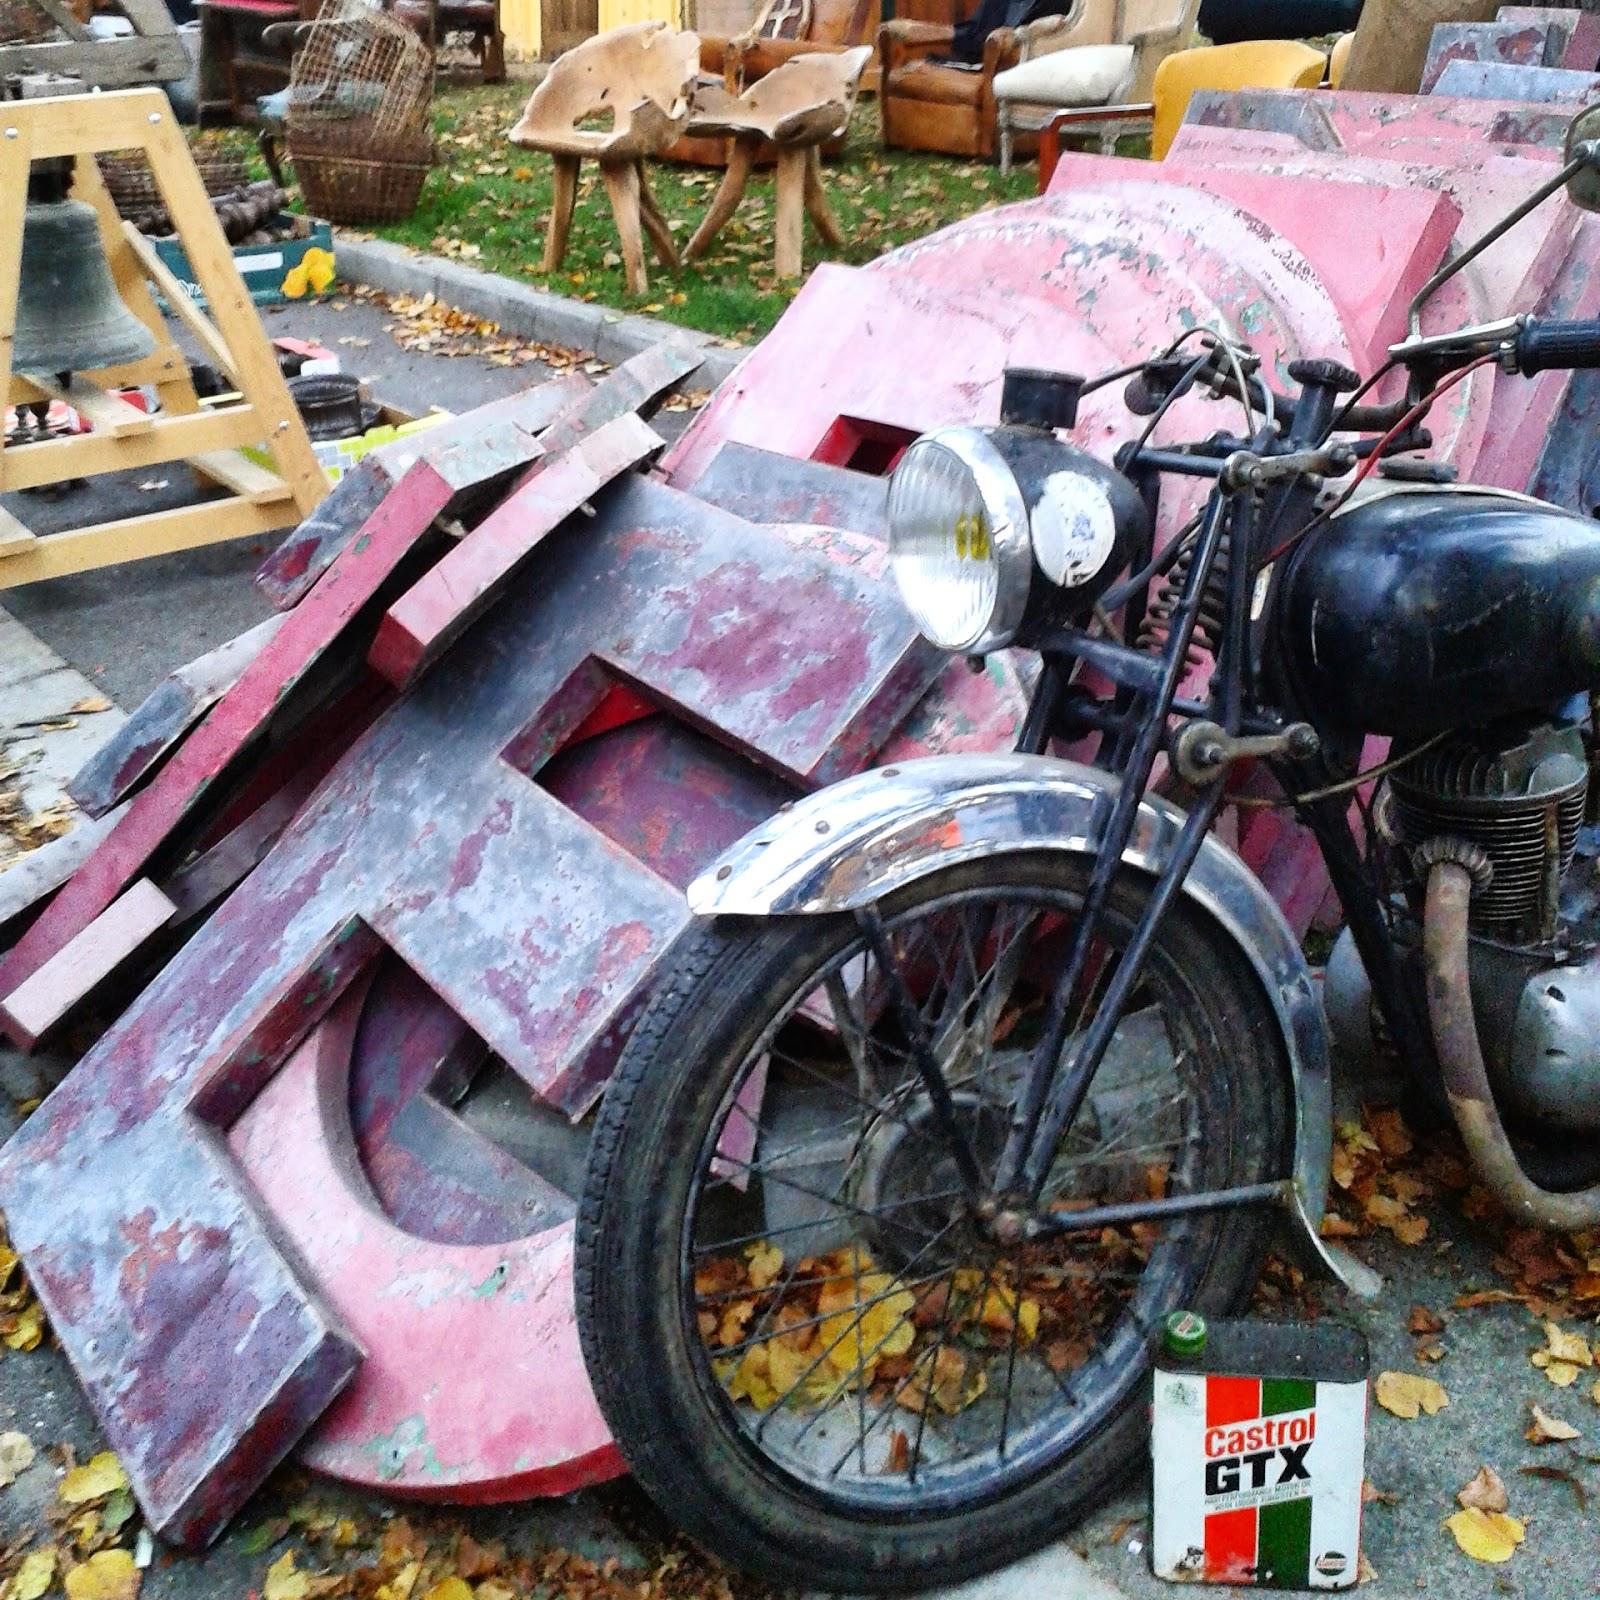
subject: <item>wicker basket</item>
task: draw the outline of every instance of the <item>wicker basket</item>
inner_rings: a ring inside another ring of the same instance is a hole
[[[307,212],[317,217],[341,224],[378,223],[405,220],[415,211],[424,184],[434,162],[430,151],[423,159],[365,156],[295,148],[291,156]]]
[[[98,159],[100,171],[119,216],[151,234],[166,234],[172,231],[164,200],[144,155],[133,153],[101,155]],[[207,193],[214,199],[244,189],[251,181],[247,164],[241,155],[227,151],[203,151],[190,148]]]

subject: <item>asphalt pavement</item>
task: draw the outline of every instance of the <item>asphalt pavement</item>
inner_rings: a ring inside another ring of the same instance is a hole
[[[249,581],[276,537],[267,535],[1,591],[0,603],[122,706],[130,710],[166,673],[252,626],[270,612]],[[368,300],[340,296],[326,301],[262,308],[268,336],[315,340],[340,356],[344,371],[369,379],[372,396],[416,414],[434,406],[459,413],[549,379],[554,368],[540,360],[506,367],[480,355],[441,356],[403,347],[386,328],[405,325],[386,309]],[[0,502],[40,533],[193,502],[200,496],[186,468],[175,465],[93,479],[56,501],[33,495],[0,495]],[[687,424],[689,413],[662,411],[653,424],[669,439]]]

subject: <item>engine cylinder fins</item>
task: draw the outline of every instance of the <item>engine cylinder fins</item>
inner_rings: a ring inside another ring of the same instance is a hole
[[[1475,928],[1527,923],[1544,909],[1552,876],[1552,844],[1559,873],[1573,860],[1584,815],[1588,786],[1588,767],[1581,731],[1572,725],[1518,723],[1455,733],[1419,753],[1391,775],[1392,825],[1408,855],[1439,835],[1449,835],[1481,848],[1493,866],[1490,882],[1472,897],[1472,920]]]

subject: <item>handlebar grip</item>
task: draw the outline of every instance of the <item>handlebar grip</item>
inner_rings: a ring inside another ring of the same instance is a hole
[[[1586,320],[1530,320],[1518,331],[1515,354],[1518,368],[1527,377],[1548,369],[1600,368],[1600,319]]]

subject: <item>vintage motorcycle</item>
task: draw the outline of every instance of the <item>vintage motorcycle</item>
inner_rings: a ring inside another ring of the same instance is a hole
[[[1600,210],[1600,106],[1573,122],[1564,170],[1425,286],[1387,366],[1367,382],[1328,359],[1292,363],[1293,394],[1274,393],[1247,347],[1192,329],[1152,360],[1093,380],[1009,371],[999,427],[948,427],[911,444],[890,481],[890,562],[905,604],[927,639],[956,654],[1030,649],[1040,665],[1014,754],[942,756],[866,772],[796,803],[722,856],[688,891],[701,923],[670,963],[611,1083],[594,1138],[577,1236],[577,1304],[587,1366],[616,1440],[648,1493],[702,1543],[768,1580],[813,1589],[909,1589],[966,1578],[1047,1541],[1145,1459],[1149,1356],[1175,1308],[1227,1314],[1248,1299],[1279,1222],[1324,1266],[1343,1268],[1318,1237],[1333,1141],[1326,1020],[1306,960],[1271,898],[1212,829],[1240,763],[1264,765],[1318,845],[1345,914],[1344,1010],[1412,1071],[1414,1101],[1453,1116],[1482,1181],[1521,1219],[1556,1228],[1600,1223],[1600,828],[1600,524],[1518,494],[1464,486],[1421,457],[1429,408],[1470,370],[1600,367],[1600,323],[1511,319],[1443,336],[1419,332],[1423,300],[1561,184],[1585,209]],[[1085,391],[1118,380],[1144,430],[1107,465],[1063,440]],[[1200,388],[1244,411],[1246,428],[1175,448],[1150,442],[1174,402]],[[1201,510],[1158,550],[1152,529],[1164,478],[1207,480]],[[1361,403],[1397,367],[1404,398]],[[1381,763],[1361,765],[1371,737],[1392,741]],[[1048,753],[1090,742],[1086,762]]]

